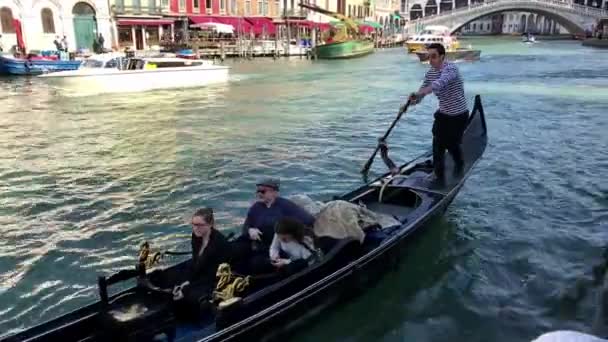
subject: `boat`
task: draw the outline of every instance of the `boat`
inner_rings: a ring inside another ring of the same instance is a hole
[[[481,50],[477,50],[466,48],[460,48],[456,49],[451,49],[446,52],[446,58],[451,61],[476,61],[480,60]],[[429,55],[427,51],[419,51],[415,53],[421,62],[429,62]]]
[[[300,3],[299,6],[323,14],[327,15],[340,20],[340,23],[330,31],[330,36],[324,39],[324,43],[316,45],[312,50],[313,56],[320,59],[340,59],[362,57],[374,52],[374,45],[372,41],[363,37],[358,23],[344,15],[321,8],[315,5]]]
[[[69,70],[75,70],[79,68],[82,62],[81,60],[62,60],[55,57],[47,56],[29,56],[26,58],[16,57],[9,54],[0,55],[0,74],[11,75],[36,75]]]
[[[533,35],[528,32],[522,34],[522,42],[532,44],[532,43],[536,43],[536,39]]]
[[[132,57],[126,58],[120,55],[110,54],[104,54],[91,57],[85,60],[81,68],[77,70],[40,75],[40,77],[64,90],[83,91],[95,93],[104,92],[131,92],[158,89],[197,87],[227,81],[229,74],[229,67],[214,64],[211,60],[196,60],[173,57]]]
[[[414,53],[424,51],[428,45],[435,43],[441,43],[447,49],[451,48],[455,49],[459,48],[459,42],[456,38],[452,36],[448,27],[440,25],[433,25],[427,26],[420,33],[413,36],[405,42],[408,53]]]
[[[134,341],[257,341],[289,332],[319,312],[368,289],[386,273],[396,268],[414,234],[429,226],[432,219],[442,215],[462,188],[486,149],[487,141],[487,129],[481,99],[478,94],[462,140],[465,167],[460,176],[453,174],[454,166],[451,158],[446,158],[446,182],[440,183],[427,177],[432,173],[432,152],[427,152],[400,166],[397,174],[387,173],[346,194],[333,198],[362,206],[376,213],[391,216],[396,224],[366,228],[363,241],[351,238],[335,239],[323,247],[323,257],[307,267],[289,275],[268,274],[262,275],[233,273],[229,264],[221,264],[217,270],[218,282],[208,290],[210,294],[200,299],[206,307],[190,316],[174,305],[173,296],[181,296],[184,284],[163,287],[158,280],[185,272],[189,266],[188,260],[166,268],[150,268],[147,261],[156,259],[157,253],[152,253],[149,245],[143,244],[136,267],[123,270],[108,277],[101,275],[98,279],[99,300],[62,316],[3,338],[0,342],[89,341],[129,340]],[[137,285],[128,289],[126,281],[137,280]],[[110,286],[125,289],[110,295]],[[208,286],[211,284],[194,284],[191,286]]]

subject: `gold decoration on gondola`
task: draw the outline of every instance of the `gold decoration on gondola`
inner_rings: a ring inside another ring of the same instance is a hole
[[[227,263],[223,263],[217,268],[216,276],[218,279],[216,287],[213,293],[213,302],[218,303],[219,301],[218,308],[223,308],[241,300],[240,294],[242,294],[249,285],[250,276],[243,277],[234,275],[231,271],[231,266]]]
[[[149,242],[145,241],[141,244],[138,256],[138,261],[139,265],[143,265],[147,269],[148,269],[159,263],[162,257],[162,253],[157,251],[153,253],[151,251]]]

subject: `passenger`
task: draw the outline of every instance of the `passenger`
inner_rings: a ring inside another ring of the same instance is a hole
[[[230,258],[230,245],[222,233],[215,229],[214,223],[214,216],[212,208],[203,208],[196,211],[193,215],[191,223],[192,225],[192,236],[191,240],[192,250],[192,270],[191,279],[194,281],[214,281],[218,267],[221,263],[228,262]]]
[[[304,267],[313,262],[321,255],[315,250],[314,239],[312,231],[296,220],[287,217],[282,219],[276,224],[275,233],[269,252],[270,258],[272,265],[279,269],[285,266],[297,264],[302,265],[296,268]]]
[[[274,237],[274,228],[279,220],[286,217],[291,218],[307,227],[312,227],[314,223],[314,217],[303,209],[291,201],[280,196],[279,192],[280,184],[278,179],[266,179],[256,184],[258,201],[250,208],[243,226],[243,230],[239,242],[235,257],[240,262],[235,266],[244,273],[260,273],[271,272],[274,270],[269,261],[267,254]]]
[[[182,318],[192,318],[199,317],[200,312],[208,310],[207,303],[204,299],[210,296],[216,284],[216,272],[219,265],[225,262],[230,262],[231,250],[229,243],[222,233],[215,229],[213,209],[209,208],[203,208],[195,211],[191,218],[192,232],[191,238],[192,258],[190,262],[174,269],[170,268],[165,270],[155,270],[148,274],[147,279],[142,279],[146,286],[151,286],[162,289],[173,289],[174,310]]]
[[[249,209],[244,225],[243,232],[251,241],[257,241],[262,244],[263,249],[267,249],[270,245],[273,239],[275,226],[279,220],[285,217],[289,217],[294,219],[307,227],[312,227],[314,223],[314,217],[303,209],[291,201],[280,196],[279,192],[280,182],[278,179],[266,179],[256,184],[258,201]]]

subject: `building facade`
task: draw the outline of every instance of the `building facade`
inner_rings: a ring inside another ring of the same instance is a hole
[[[21,26],[22,35],[27,50],[56,50],[53,42],[57,36],[66,38],[69,52],[79,49],[85,49],[92,50],[94,41],[99,33],[105,38],[104,47],[109,48],[111,43],[112,27],[109,8],[107,0],[0,0],[0,31],[2,35],[0,39],[6,51],[17,44],[17,30],[16,23]]]

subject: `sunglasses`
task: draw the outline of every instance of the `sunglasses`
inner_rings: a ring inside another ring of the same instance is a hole
[[[266,193],[268,191],[265,189],[260,189],[256,190],[257,195],[258,194],[262,194],[262,195]]]

